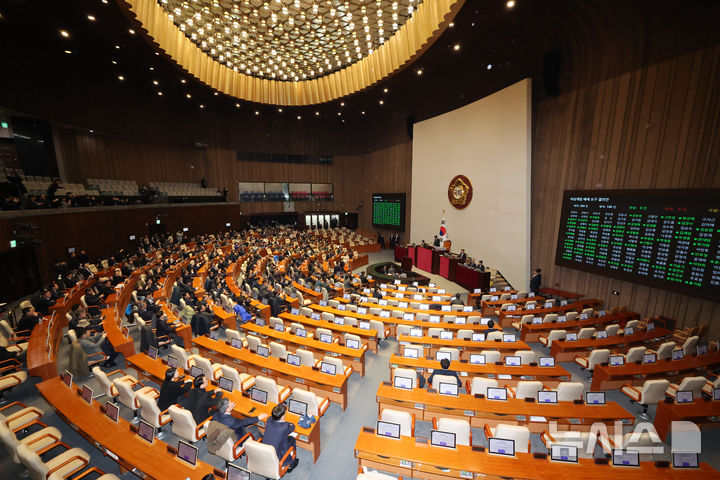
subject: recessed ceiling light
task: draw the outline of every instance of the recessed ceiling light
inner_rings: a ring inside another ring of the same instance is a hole
[[[341,116],[341,112],[337,112],[337,115],[340,116]]]
[[[297,120],[301,120],[302,117],[299,115],[297,116]]]
[[[154,67],[149,67],[150,72],[151,71],[154,71]]]
[[[134,35],[136,33],[134,29],[130,29],[128,30],[131,35]]]
[[[120,45],[115,45],[116,50],[117,49],[120,49],[121,48]]]
[[[87,15],[87,19],[92,22],[96,20],[96,17],[93,15],[89,15],[91,14]]]
[[[488,69],[486,70],[491,70],[493,67],[494,66],[490,63],[491,64],[488,64],[486,68]]]
[[[456,44],[453,46],[453,50],[458,51],[461,49],[461,45],[460,44]]]
[[[421,75],[423,74],[423,70],[421,69],[419,69],[416,71],[417,75]]]
[[[117,65],[117,61],[115,60],[114,60],[111,62],[115,65]]]
[[[200,109],[204,109],[205,107],[205,105],[203,104],[201,104],[199,105]]]
[[[155,52],[155,55],[158,56],[160,55],[159,52]]]
[[[365,111],[362,111],[361,114],[364,115],[365,115]]]
[[[240,108],[240,104],[238,103],[236,103],[235,106],[236,108]]]
[[[382,105],[384,104],[384,100],[379,100],[379,104]]]
[[[101,0],[103,4],[108,4],[108,0]]]
[[[69,54],[73,53],[72,52],[71,50],[65,50],[64,53]]]
[[[63,38],[69,38],[70,35],[68,31],[64,30],[60,30],[59,33]]]
[[[162,96],[163,94],[163,92],[162,91],[158,91],[157,94],[158,96]]]
[[[191,98],[191,94],[189,93],[187,93],[186,96],[186,98],[190,99]]]
[[[383,92],[386,93],[388,93],[388,88],[384,88]]]
[[[282,108],[278,108],[278,112],[281,113],[282,113],[283,109]]]
[[[454,27],[454,22],[450,22],[448,26],[451,28]]]
[[[509,0],[508,2],[507,0],[506,6],[509,8],[513,8],[515,5],[515,1],[513,0]]]
[[[125,77],[122,75],[118,75],[118,80],[123,81],[125,80]]]
[[[345,104],[346,103],[342,102],[341,101],[340,106],[345,106]]]
[[[255,113],[256,117],[257,116],[261,113],[260,112],[256,110]]]
[[[185,79],[181,79],[181,83],[184,84],[186,83],[186,80]]]
[[[319,110],[318,112],[317,110],[315,113],[316,116],[319,116],[320,114]]]
[[[218,96],[218,92],[214,92],[214,96]]]
[[[158,84],[159,86],[159,82],[157,80],[153,80],[153,81],[152,83],[157,86]]]
[[[94,133],[94,130],[92,129],[89,130],[90,133]]]

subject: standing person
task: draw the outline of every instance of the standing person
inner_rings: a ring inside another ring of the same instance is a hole
[[[440,240],[437,235],[434,236],[433,245],[435,247],[440,247],[441,243],[440,244]]]
[[[164,411],[168,409],[170,405],[177,403],[183,405],[185,401],[184,395],[189,392],[192,387],[192,380],[180,381],[179,378],[179,374],[176,368],[168,368],[165,373],[165,378],[160,388],[160,392],[157,401],[157,405],[160,410]]]
[[[272,417],[268,418],[266,425],[262,443],[271,445],[275,448],[278,459],[282,459],[289,449],[295,447],[296,443],[295,438],[289,435],[295,430],[295,425],[284,421],[286,410],[285,404],[279,404],[272,409]],[[293,458],[293,455],[289,455],[285,460],[283,465],[290,465],[287,471],[288,473],[295,469],[300,461],[297,457]]]
[[[63,188],[60,184],[60,179],[58,178],[54,178],[53,181],[46,191],[47,196],[51,201],[55,197],[58,189]]]
[[[460,263],[464,263],[466,261],[467,257],[467,255],[464,249],[461,249],[461,251],[458,257]]]
[[[196,423],[199,424],[210,417],[210,412],[212,408],[217,406],[222,397],[222,393],[217,389],[214,391],[206,391],[208,382],[204,374],[197,375],[193,382],[193,388],[189,393],[185,408],[191,412]]]
[[[531,276],[529,288],[531,292],[538,294],[541,286],[541,268],[536,268],[532,276]]]
[[[377,241],[377,243],[381,245],[381,249],[384,248],[384,238],[381,232],[378,232]]]

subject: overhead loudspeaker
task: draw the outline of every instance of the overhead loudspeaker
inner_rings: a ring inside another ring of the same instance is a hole
[[[546,94],[551,97],[557,96],[560,92],[559,82],[559,78],[561,71],[561,52],[559,48],[555,48],[544,55],[543,62],[543,83]]]

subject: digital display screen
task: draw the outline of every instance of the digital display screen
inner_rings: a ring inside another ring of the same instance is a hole
[[[392,194],[372,194],[372,224],[375,226],[382,226],[404,231],[405,219],[405,203],[406,197],[405,193],[396,193]]]
[[[288,405],[288,410],[292,413],[296,414],[300,416],[305,416],[307,413],[307,407],[308,407],[307,403],[291,399],[290,398]]]
[[[679,189],[675,190],[611,190],[565,191],[556,252],[556,264],[711,300],[720,300],[720,190],[700,189]]]

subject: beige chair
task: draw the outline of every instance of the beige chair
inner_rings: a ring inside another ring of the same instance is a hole
[[[94,376],[97,380],[102,390],[102,394],[108,397],[108,399],[115,399],[119,394],[117,389],[109,379],[108,377],[118,373],[122,374],[123,376],[116,379],[116,380],[129,383],[133,387],[137,384],[138,380],[134,377],[119,369],[107,374],[98,367],[96,365],[92,370]]]
[[[580,313],[572,311],[571,312],[567,312],[565,315],[566,319],[567,322],[576,321]]]
[[[606,332],[608,337],[613,336],[618,334],[620,327],[618,324],[611,324],[613,325],[608,325],[605,329]]]
[[[16,371],[0,377],[0,401],[1,403],[5,394],[10,391],[15,387],[26,381],[28,376],[26,371]]]
[[[410,379],[411,381],[412,388],[417,388],[417,375],[415,370],[410,368],[405,368],[397,367],[392,370],[392,380],[394,385],[394,380],[395,376],[397,376]]]
[[[256,474],[266,478],[276,480],[282,478],[288,470],[289,466],[284,465],[286,458],[296,458],[296,454],[295,447],[290,448],[281,459],[278,459],[275,449],[272,445],[260,443],[249,438],[244,444],[245,451],[247,456],[247,469]]]
[[[690,376],[683,378],[679,385],[671,383],[666,390],[666,394],[675,399],[677,391],[692,391],[694,399],[700,398],[703,388],[707,384],[707,379],[702,376]]]
[[[547,336],[539,335],[539,342],[545,346],[549,348],[551,347],[553,341],[559,340],[561,339],[565,339],[567,335],[567,331],[565,330],[555,329],[557,330],[551,330]]]
[[[210,452],[226,461],[226,465],[233,462],[246,453],[245,448],[245,442],[254,437],[248,432],[234,442],[233,441],[234,436],[229,436],[223,445],[215,452]]]
[[[514,441],[515,449],[516,453],[530,453],[530,432],[528,428],[524,426],[499,424],[493,428],[486,424],[484,428],[486,436],[488,439],[492,437]]]
[[[581,315],[585,314],[588,318],[592,318],[594,314],[594,309],[590,307],[591,308],[586,308],[581,311],[580,314]]]
[[[625,363],[629,364],[631,363],[640,362],[643,360],[643,356],[646,352],[647,348],[643,346],[637,346],[629,349],[625,355]]]
[[[449,353],[451,356],[451,361],[459,361],[460,357],[460,352],[458,348],[448,347],[441,347],[438,349],[438,353],[442,352],[445,353]]]
[[[298,348],[294,353],[299,356],[301,361],[301,366],[307,366],[312,367],[316,365],[316,361],[312,352],[307,350]]]
[[[599,441],[598,436],[594,433],[588,432],[568,431],[557,430],[551,434],[546,431],[541,432],[540,437],[549,452],[551,449],[552,445],[574,445],[578,446],[578,458],[583,458],[590,459],[594,458],[595,447]]]
[[[168,408],[168,412],[172,420],[172,433],[192,443],[194,443],[206,436],[206,427],[211,418],[206,419],[198,425],[192,416],[191,412],[176,405],[172,405]]]
[[[195,365],[195,355],[191,354],[183,348],[173,344],[170,348],[171,348],[171,355],[178,359],[178,367],[188,372],[190,371],[192,365]]]
[[[280,318],[270,316],[268,324],[274,331],[277,327],[274,325],[278,324],[282,326],[283,332],[284,330],[284,323]]]
[[[686,339],[681,347],[683,351],[684,357],[687,357],[691,355],[696,353],[696,347],[699,340],[699,336],[691,336]]]
[[[359,350],[367,350],[368,346],[367,344],[363,342],[360,336],[350,333],[345,333],[343,336],[345,345],[347,345],[347,341],[350,340],[355,340],[359,346]]]
[[[585,387],[582,382],[560,382],[556,388],[558,399],[558,401],[567,401],[582,400]]]
[[[400,425],[400,435],[405,436],[414,437],[415,417],[415,413],[411,414],[407,412],[384,408],[381,410],[380,419],[383,421],[398,424]]]
[[[246,373],[241,373],[236,369],[229,365],[221,364],[221,376],[232,380],[233,384],[233,389],[243,392],[249,390],[255,384],[255,380],[253,376]]]
[[[558,314],[552,313],[547,313],[543,318],[543,323],[556,323],[558,319]]]
[[[53,444],[60,442],[62,436],[60,431],[54,427],[45,427],[33,433],[22,438],[22,440],[18,440],[15,433],[3,423],[0,423],[0,440],[7,450],[9,455],[16,464],[20,463],[17,453],[18,446],[23,445],[35,452],[40,451]],[[44,425],[39,422],[38,425]]]
[[[155,398],[153,396],[142,393],[137,393],[137,399],[140,406],[140,412],[141,418],[147,422],[155,428],[157,438],[163,438],[164,434],[162,431],[162,427],[172,421],[172,419],[167,411],[160,411]]]
[[[573,360],[583,368],[591,372],[593,371],[596,365],[603,363],[607,363],[609,359],[610,353],[611,353],[609,349],[597,349],[592,351],[588,357],[585,357],[578,355]]]
[[[658,348],[654,353],[656,353],[657,360],[663,360],[670,359],[672,355],[672,351],[677,348],[677,344],[673,341],[669,341],[661,344]],[[647,353],[653,352],[653,350],[648,349]]]
[[[639,449],[639,447],[646,447],[641,450],[639,457],[640,462],[649,462],[653,460],[653,453],[649,453],[656,448],[660,451],[665,451],[665,445],[654,431],[644,431],[641,433],[626,433],[622,438],[622,445],[616,445],[612,439],[608,439],[609,443],[615,448],[621,448],[626,450]]]
[[[457,380],[454,376],[442,375],[434,375],[433,378],[432,385],[431,385],[433,389],[438,390],[440,383],[444,383],[457,384]]]
[[[330,323],[334,322],[335,316],[333,313],[325,312],[321,312],[321,318],[323,321],[330,322]]]
[[[455,433],[456,445],[472,446],[472,433],[469,421],[462,419],[440,418],[433,418],[433,429],[445,432]]]
[[[496,379],[491,379],[483,377],[473,377],[471,383],[470,392],[472,395],[481,394],[487,396],[487,388],[498,388],[498,383]]]
[[[512,388],[506,385],[505,387],[511,397],[518,399],[533,398],[537,398],[538,391],[542,390],[543,386],[542,382],[538,381],[530,381],[522,380],[517,383],[516,387]]]
[[[596,334],[596,329],[591,327],[586,327],[588,328],[581,328],[578,333],[578,337],[577,335],[578,340],[590,339],[594,337]]]
[[[36,407],[33,406],[29,407],[22,403],[18,402],[12,402],[0,408],[0,422],[14,432],[17,432],[24,429],[31,424],[39,420],[43,416],[44,412]],[[11,407],[14,411],[10,412]]]
[[[514,355],[520,357],[522,365],[528,365],[531,363],[536,363],[538,358],[537,354],[531,350],[522,350],[514,352]]]
[[[254,335],[248,334],[245,339],[247,343],[248,349],[253,352],[257,352],[257,347],[263,344],[260,338]]]
[[[255,378],[255,384],[254,388],[267,392],[267,400],[268,402],[277,404],[285,402],[291,393],[291,389],[287,386],[279,386],[273,379],[258,375]]]
[[[27,468],[31,478],[35,480],[53,480],[66,478],[70,477],[88,465],[90,457],[85,451],[79,448],[72,448],[60,442],[59,445],[65,448],[63,452],[44,462],[38,454],[30,448],[24,445],[18,445],[16,452],[21,463]]]
[[[493,331],[489,333],[488,333],[486,337],[486,341],[491,341],[502,340],[503,338],[503,334],[505,334],[501,331]]]
[[[322,360],[323,362],[328,363],[335,365],[336,369],[336,375],[344,374],[346,376],[350,376],[352,373],[352,366],[345,366],[343,362],[340,358],[329,356],[324,356]]]
[[[232,340],[235,339],[243,341],[243,344],[245,344],[244,339],[246,334],[242,334],[236,330],[230,329],[225,329],[225,333],[228,343],[232,343]]]
[[[390,334],[390,329],[386,328],[385,324],[381,321],[377,320],[370,320],[370,328],[376,330],[378,336],[378,340],[383,340],[387,338]]]
[[[639,388],[626,384],[621,388],[621,392],[630,398],[632,402],[640,404],[643,408],[643,416],[647,417],[647,412],[649,405],[656,404],[664,399],[666,392],[670,385],[670,381],[663,379],[657,379],[655,380],[646,380],[641,388]]]
[[[499,351],[495,350],[484,350],[479,353],[485,356],[486,365],[487,364],[493,364],[500,361],[501,357],[501,353]]]
[[[287,359],[287,351],[286,346],[282,344],[277,342],[269,342],[270,351],[270,355],[274,357],[278,358]]]
[[[457,333],[457,339],[460,340],[470,340],[472,339],[472,335],[474,332],[474,330],[468,329],[459,329]]]
[[[409,325],[397,325],[396,328],[396,335],[399,336],[403,335],[406,336],[410,336],[410,334],[412,327]]]
[[[347,317],[343,317],[345,325],[354,327],[358,327],[358,319],[354,317],[349,317],[345,316]]]
[[[142,387],[137,390],[133,390],[134,386],[132,386],[127,382],[116,379],[112,381],[118,393],[118,399],[121,404],[131,409],[134,417],[133,421],[137,421],[137,412],[140,407],[137,397],[138,394],[144,394],[152,396],[156,399],[159,395],[159,392],[155,388],[143,385],[142,383],[138,382],[135,386],[139,385]]]
[[[307,317],[311,317],[312,313],[312,309],[311,309],[308,307],[302,307],[300,310],[300,314]]]
[[[294,388],[289,398],[305,403],[307,406],[307,414],[318,418],[324,414],[329,406],[330,403],[328,399],[329,398],[321,397],[310,391]]]
[[[518,322],[514,322],[511,324],[513,328],[517,329],[515,330],[520,330],[522,325],[525,324],[531,324],[533,323],[534,315],[523,315],[520,321]]]

